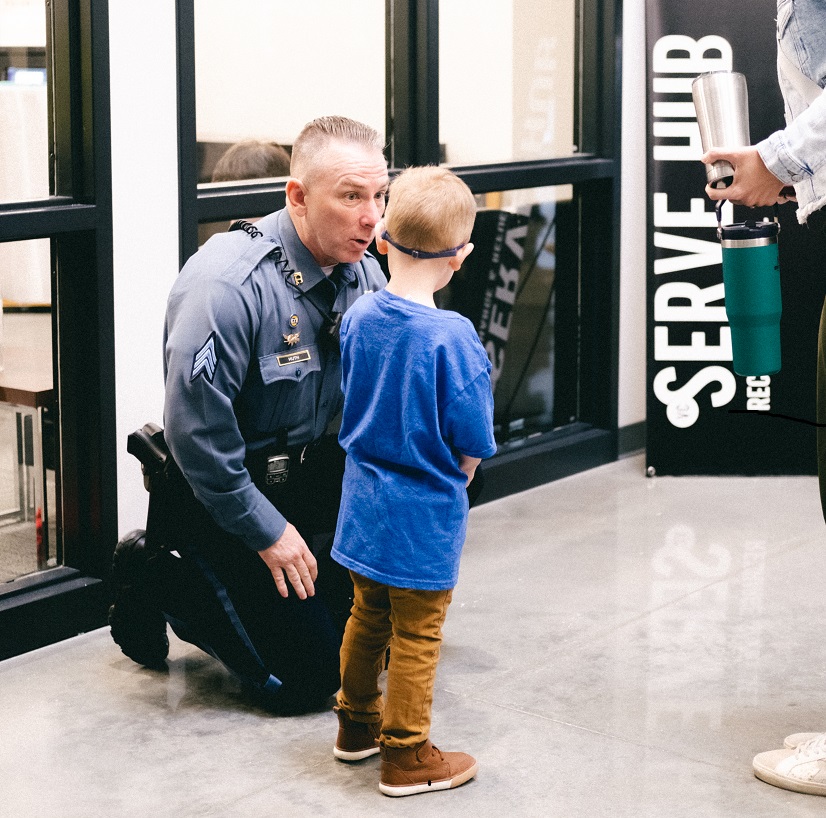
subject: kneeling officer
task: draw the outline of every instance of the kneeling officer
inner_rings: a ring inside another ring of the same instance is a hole
[[[285,209],[210,239],[184,266],[169,295],[165,331],[165,430],[143,430],[166,461],[160,471],[143,464],[151,482],[148,530],[123,537],[116,549],[113,566],[114,603],[109,611],[112,636],[129,658],[149,666],[164,664],[167,652],[166,622],[183,639],[206,650],[285,712],[317,706],[338,689],[338,651],[353,584],[328,556],[340,498],[343,457],[331,425],[343,405],[337,329],[341,314],[363,293],[384,287],[386,280],[377,261],[366,251],[383,211],[389,179],[381,138],[372,128],[342,117],[324,117],[308,124],[294,142]]]

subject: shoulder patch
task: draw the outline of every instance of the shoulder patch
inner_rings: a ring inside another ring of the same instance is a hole
[[[205,343],[194,355],[191,377],[191,381],[194,381],[197,377],[202,376],[211,384],[218,364],[218,356],[216,344],[215,332],[212,332]]]

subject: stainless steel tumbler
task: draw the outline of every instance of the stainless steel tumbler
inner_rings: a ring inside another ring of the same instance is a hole
[[[699,75],[692,83],[692,93],[703,149],[744,147],[750,145],[747,84],[744,74],[731,71],[714,71]],[[719,161],[705,167],[709,186],[717,188],[727,188],[733,181],[734,169],[728,162]]]

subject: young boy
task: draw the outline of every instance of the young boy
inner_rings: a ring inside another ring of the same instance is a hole
[[[400,796],[455,787],[475,777],[477,761],[465,753],[442,753],[429,740],[432,694],[445,616],[457,579],[468,514],[467,486],[481,460],[496,453],[492,422],[491,366],[471,322],[457,313],[436,308],[433,294],[445,286],[473,248],[469,240],[477,208],[469,188],[449,170],[435,167],[408,168],[392,183],[385,220],[377,226],[377,249],[388,256],[391,278],[387,288],[359,299],[344,317],[341,334],[344,405],[340,441],[347,453],[341,510],[332,555],[352,573],[354,601],[341,650],[341,689],[337,695],[339,730],[333,755],[352,762],[381,752],[380,790],[387,795]],[[385,704],[377,682],[389,644],[391,648]]]

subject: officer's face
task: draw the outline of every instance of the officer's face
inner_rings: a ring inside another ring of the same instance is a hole
[[[298,216],[296,227],[303,242],[320,266],[360,261],[373,238],[374,230],[384,211],[385,199],[389,181],[386,162],[382,153],[359,145],[334,141],[325,152],[323,162],[295,192],[301,199],[301,204],[292,211]]]

